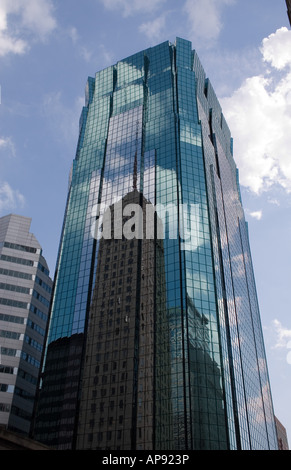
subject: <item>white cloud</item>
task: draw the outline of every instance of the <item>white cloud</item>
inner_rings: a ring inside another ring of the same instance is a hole
[[[29,44],[32,39],[44,40],[56,27],[56,21],[53,15],[53,5],[51,0],[0,0],[0,56],[4,56],[10,53],[19,54],[24,54],[29,48]]]
[[[75,147],[76,143],[76,137],[78,134],[79,119],[84,102],[84,97],[80,97],[76,98],[75,102],[69,105],[65,103],[65,99],[61,92],[52,92],[45,95],[42,104],[42,112],[47,120],[49,125],[52,130],[55,139],[59,139],[67,145]]]
[[[83,46],[81,46],[79,50],[81,56],[85,61],[89,63],[92,59],[92,53],[87,47]]]
[[[72,27],[68,30],[68,34],[71,39],[74,45],[75,44],[78,42],[79,38],[79,34],[76,28],[74,27]]]
[[[210,42],[217,39],[223,27],[221,14],[224,7],[235,4],[237,0],[185,0],[177,2],[177,8],[185,14],[186,20],[183,25],[183,31],[187,30],[187,35],[192,36],[192,40],[197,44],[197,38],[203,40],[204,47],[206,39]],[[141,24],[140,31],[144,33],[150,38],[156,40],[160,39],[164,29],[166,20],[165,9],[159,17],[156,12],[161,8],[171,3],[166,0],[97,0],[102,3],[107,10],[114,11],[120,11],[123,17],[128,17],[137,14],[151,14],[155,12],[155,18],[149,19]],[[172,2],[169,11],[174,12]]]
[[[287,192],[291,192],[291,162],[290,158],[291,136],[291,55],[286,53],[291,47],[291,31],[286,28],[282,28],[263,40],[261,49],[262,57],[262,73],[246,79],[239,89],[235,91],[231,97],[220,99],[225,116],[234,138],[234,156],[240,172],[240,183],[258,194],[269,189],[274,185],[281,185]]]
[[[1,151],[10,157],[12,156],[14,157],[16,152],[14,143],[11,137],[0,137],[0,151]]]
[[[80,37],[77,29],[73,25],[67,32],[68,36],[71,38],[72,42],[80,56],[87,62],[91,62],[93,53],[85,46],[81,44],[80,43]]]
[[[11,188],[11,186],[6,182],[2,182],[4,183],[0,183],[0,211],[4,211],[3,210],[7,211],[16,209],[20,207],[23,207],[25,203],[25,199],[23,195],[17,190]]]
[[[114,58],[113,53],[107,50],[104,44],[100,44],[98,51],[98,55],[99,61],[102,61],[103,67],[108,66],[113,63]]]
[[[148,38],[155,40],[159,40],[161,37],[165,27],[165,15],[161,15],[153,20],[154,21],[149,21],[142,24],[141,24],[139,28],[140,32],[145,33]]]
[[[108,0],[101,0],[105,8],[112,10],[121,10],[124,17],[127,17],[137,13],[151,13],[163,4],[167,0]]]
[[[268,201],[269,203],[277,206],[280,206],[280,203],[278,199],[273,198],[269,198]]]
[[[76,27],[73,26],[68,29],[66,33],[70,38],[76,50],[79,55],[85,62],[89,63],[93,61],[100,63],[100,67],[105,67],[112,64],[113,60],[113,54],[107,50],[106,45],[102,44],[95,45],[94,50],[90,49],[82,43],[82,39]]]
[[[53,5],[51,0],[25,0],[25,2],[19,0],[17,4],[20,4],[22,11],[22,23],[24,27],[35,33],[42,39],[43,39],[49,34],[56,28],[56,20],[53,15]],[[13,3],[17,3],[15,0],[13,0]]]
[[[291,61],[290,49],[291,47],[291,37],[290,32],[287,28],[283,27],[272,34],[267,38],[262,41],[262,46],[261,50],[265,61],[270,63],[274,67],[279,70],[284,69],[288,64],[290,67]]]
[[[191,28],[191,32],[195,38],[200,38],[212,41],[218,38],[223,26],[221,19],[221,12],[223,7],[234,4],[237,0],[186,0],[184,6],[184,10],[188,18],[188,23]]]
[[[254,218],[258,220],[261,220],[262,216],[262,211],[253,211],[255,212],[251,212],[249,215]]]
[[[274,346],[274,348],[278,349],[279,348],[283,348],[290,347],[288,345],[291,339],[291,329],[284,327],[283,326],[279,320],[275,319],[273,322],[273,326],[276,334],[276,342]]]

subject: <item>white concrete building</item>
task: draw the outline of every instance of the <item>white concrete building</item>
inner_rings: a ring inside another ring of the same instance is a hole
[[[25,434],[29,433],[34,406],[38,380],[40,372],[41,359],[47,324],[52,287],[52,283],[46,261],[42,255],[42,249],[35,236],[30,232],[31,218],[11,214],[0,218],[0,425],[7,429]]]

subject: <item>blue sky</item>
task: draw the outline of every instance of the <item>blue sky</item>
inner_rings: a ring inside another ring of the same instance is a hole
[[[239,169],[243,202],[247,218],[271,383],[275,413],[286,428],[291,444],[291,416],[290,401],[291,379],[291,162],[291,33],[284,0],[81,0],[0,0],[0,79],[1,93],[0,116],[0,217],[12,212],[32,218],[32,230],[42,245],[53,276],[64,212],[69,172],[74,156],[78,137],[78,122],[84,99],[84,91],[87,77],[127,56],[165,40],[173,42],[177,36],[190,40],[197,52],[220,101],[234,139],[234,156]]]

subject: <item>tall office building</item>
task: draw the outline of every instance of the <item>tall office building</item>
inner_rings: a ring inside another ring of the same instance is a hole
[[[21,216],[11,214],[0,218],[0,425],[18,433],[29,434],[40,370],[41,359],[47,324],[52,285],[47,264],[42,255],[42,249],[38,241],[30,231],[31,219]]]
[[[241,202],[237,169],[234,161],[231,135],[212,87],[190,42],[177,38],[175,44],[166,42],[133,55],[99,72],[87,81],[85,106],[81,114],[78,146],[72,169],[56,273],[50,325],[34,430],[34,438],[59,449],[157,450],[240,449],[274,449],[278,448],[270,387],[246,223]]]

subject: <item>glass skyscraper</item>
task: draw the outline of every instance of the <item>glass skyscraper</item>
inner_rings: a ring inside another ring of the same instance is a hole
[[[56,272],[50,324],[34,430],[34,438],[59,449],[151,450],[278,449],[271,394],[246,223],[241,201],[237,170],[233,156],[232,138],[215,93],[190,42],[177,37],[175,44],[166,42],[133,55],[99,72],[86,83],[86,102],[81,115],[78,145],[72,168]]]

